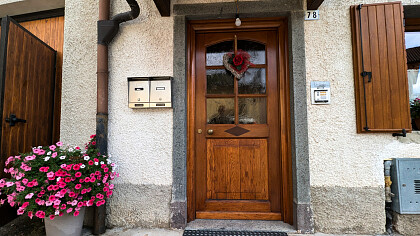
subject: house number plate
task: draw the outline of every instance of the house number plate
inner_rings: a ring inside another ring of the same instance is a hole
[[[308,10],[307,12],[306,10],[305,19],[306,20],[319,20],[319,10]]]

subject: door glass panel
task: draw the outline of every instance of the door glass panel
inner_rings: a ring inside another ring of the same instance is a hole
[[[243,40],[238,40],[238,49],[240,49],[249,53],[251,57],[250,59],[251,63],[256,64],[265,64],[266,62],[266,56],[265,45],[263,44],[251,41]]]
[[[212,69],[206,71],[207,77],[207,94],[233,94],[234,92],[234,77],[224,69]]]
[[[267,122],[267,108],[266,97],[262,97],[260,98],[239,98],[238,104],[239,108],[239,124],[266,124]]]
[[[206,66],[219,66],[223,65],[223,57],[226,53],[231,52],[233,52],[234,42],[232,41],[228,41],[220,43],[207,47],[206,58]]]
[[[266,92],[266,72],[265,68],[249,68],[245,73],[243,77],[238,81],[238,88],[239,94],[265,94]]]
[[[234,98],[207,98],[207,123],[210,124],[234,124],[235,120],[235,107]]]

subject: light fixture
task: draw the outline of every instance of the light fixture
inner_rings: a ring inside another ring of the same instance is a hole
[[[241,26],[241,22],[242,23],[239,17],[238,8],[238,0],[235,0],[236,6],[236,12],[235,16],[236,20],[235,19],[235,24],[237,27]]]
[[[241,26],[241,21],[238,15],[236,17],[235,24],[237,27]]]

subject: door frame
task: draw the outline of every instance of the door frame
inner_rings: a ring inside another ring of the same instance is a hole
[[[280,140],[278,145],[280,156],[280,167],[282,179],[281,183],[279,187],[281,191],[281,204],[283,211],[281,214],[285,223],[293,224],[293,199],[292,176],[291,139],[290,96],[288,44],[288,22],[286,17],[274,17],[272,18],[252,18],[242,19],[241,30],[254,29],[274,29],[279,32],[278,43],[278,88],[280,129],[279,134]],[[234,19],[225,19],[223,20],[204,20],[188,21],[187,28],[187,222],[195,220],[196,207],[195,194],[195,134],[195,95],[195,35],[199,32],[220,32],[224,30],[240,29],[234,25]]]

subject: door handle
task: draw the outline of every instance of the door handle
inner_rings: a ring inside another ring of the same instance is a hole
[[[215,132],[211,129],[210,129],[206,131],[208,132],[207,133],[210,135],[211,135]]]
[[[5,121],[8,122],[10,126],[15,126],[15,124],[20,122],[25,123],[26,123],[26,120],[18,118],[17,118],[15,114],[11,114],[10,117],[6,118]]]

